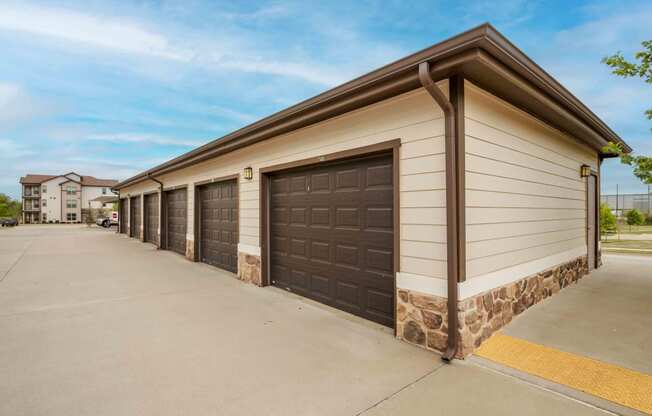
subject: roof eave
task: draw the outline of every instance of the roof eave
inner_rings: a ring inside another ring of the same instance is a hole
[[[150,176],[167,173],[272,137],[294,130],[420,87],[417,74],[418,64],[429,61],[433,66],[433,77],[441,79],[459,70],[461,63],[453,64],[457,59],[481,50],[488,56],[498,61],[529,83],[535,86],[551,100],[556,102],[604,140],[620,143],[625,151],[631,151],[630,147],[602,121],[575,97],[489,24],[485,24],[378,69],[249,125],[164,163],[118,183],[112,188],[117,190],[145,180]]]

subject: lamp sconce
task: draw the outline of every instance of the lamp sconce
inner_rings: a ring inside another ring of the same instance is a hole
[[[253,178],[253,171],[252,167],[249,166],[244,168],[244,173],[243,175],[245,180],[252,180]]]
[[[583,165],[582,164],[580,173],[582,178],[589,177],[591,174],[591,167],[588,165]]]

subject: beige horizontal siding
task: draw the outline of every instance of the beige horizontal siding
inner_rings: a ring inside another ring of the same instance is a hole
[[[466,196],[466,203],[468,207],[483,207],[539,209],[545,208],[585,210],[585,200],[570,199],[562,197],[545,196],[530,194],[531,190],[524,185],[524,186],[514,188],[513,192],[502,192],[468,189],[467,187]]]
[[[574,219],[578,218],[585,219],[585,213],[578,210],[554,209],[538,209],[516,208],[491,208],[481,207],[475,208],[471,207],[467,207],[466,216],[467,227],[476,224],[514,223],[521,222],[539,222],[562,219]]]
[[[400,200],[401,207],[419,207],[436,208],[445,207],[445,190],[431,190],[429,191],[413,191],[401,192]]]
[[[517,236],[500,238],[500,244],[496,244],[496,238],[482,241],[469,242],[467,248],[467,260],[472,261],[479,258],[493,256],[499,254],[519,251],[523,249],[562,242],[578,238],[582,238],[585,234],[585,228],[583,227],[548,232]]]
[[[402,224],[417,224],[446,225],[446,211],[445,207],[440,208],[432,207],[402,207],[401,210]]]
[[[467,82],[465,101],[466,117],[465,122],[467,278],[474,279],[490,273],[520,265],[586,246],[586,184],[579,174],[582,163],[597,169],[597,153],[560,132]],[[514,280],[525,276],[513,276]]]
[[[412,256],[401,256],[401,272],[425,276],[432,274],[445,275],[446,261],[434,260],[414,257]]]
[[[435,260],[439,260],[445,262],[447,257],[447,247],[445,243],[424,242],[416,241],[402,240],[400,248],[402,253],[414,257]]]
[[[401,159],[405,160],[406,159],[418,158],[433,155],[440,155],[445,154],[445,141],[443,136],[439,136],[437,137],[431,137],[424,139],[407,142],[402,144],[401,153]]]
[[[445,154],[434,154],[436,155],[431,155],[411,158],[406,160],[404,159],[401,164],[400,173],[402,175],[410,175],[427,173],[438,172],[445,168]]]
[[[585,236],[579,238],[551,244],[522,248],[518,250],[479,258],[467,261],[467,277],[476,278],[481,278],[482,275],[490,272],[505,269],[509,267],[520,265],[579,247],[585,246]],[[514,280],[518,279],[525,276],[513,276]]]
[[[421,89],[367,107],[312,126],[271,139],[160,177],[166,187],[188,184],[239,173],[247,166],[252,166],[254,173],[254,181],[239,180],[240,243],[255,247],[260,246],[259,171],[262,168],[356,148],[395,139],[402,140],[399,153],[400,197],[401,248],[400,271],[431,278],[444,278],[445,263],[445,223],[444,126],[443,115],[426,91]],[[154,189],[156,185],[147,181],[121,191],[135,193]],[[192,208],[194,200],[189,196],[188,232],[189,238],[193,235]],[[441,83],[442,90],[447,91],[446,83]]]
[[[556,175],[552,173],[540,170],[527,166],[517,165],[507,161],[498,161],[479,155],[474,155],[466,153],[466,172],[476,173],[522,180],[529,182],[533,182],[580,190],[584,190],[584,185],[583,181],[568,178]]]
[[[585,220],[582,212],[581,216],[575,219],[543,220],[537,219],[524,222],[510,222],[479,224],[471,224],[467,226],[467,242],[487,241],[525,235],[534,235],[570,229],[576,229],[585,227]]]
[[[467,189],[501,192],[511,192],[515,189],[527,188],[527,192],[535,195],[555,197],[560,197],[570,199],[584,200],[585,196],[585,192],[581,190],[571,189],[556,185],[550,185],[529,181],[525,181],[520,178],[511,178],[498,176],[490,174],[482,174],[471,172],[467,172],[466,177],[466,185]]]
[[[445,189],[446,185],[446,176],[444,171],[441,172],[413,174],[409,175],[402,175],[400,179],[401,191],[413,191],[439,189]]]

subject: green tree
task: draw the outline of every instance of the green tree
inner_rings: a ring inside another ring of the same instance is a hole
[[[630,230],[631,232],[631,227],[635,225],[636,226],[642,225],[644,221],[644,217],[642,213],[636,209],[631,209],[633,210],[628,211],[626,215],[626,220],[627,224],[630,226]]]
[[[645,225],[652,225],[652,214],[648,215],[647,215],[645,219]]]
[[[642,42],[643,50],[637,52],[634,56],[636,62],[631,62],[626,59],[621,52],[603,58],[602,62],[612,68],[612,73],[618,76],[626,78],[637,77],[643,79],[647,84],[652,84],[652,39]],[[619,144],[611,142],[603,150],[604,152],[619,155],[622,163],[633,167],[633,174],[645,184],[652,184],[652,157],[640,155],[634,155],[625,153]],[[645,110],[645,114],[648,119],[652,120],[652,108]]]
[[[616,231],[616,218],[612,212],[610,208],[605,202],[600,205],[600,230],[601,234],[605,235]]]
[[[19,201],[13,200],[7,195],[0,193],[0,217],[7,217],[18,218],[22,210],[22,205]]]

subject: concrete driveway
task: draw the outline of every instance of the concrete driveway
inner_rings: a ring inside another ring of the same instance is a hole
[[[191,263],[180,256],[102,229],[82,226],[45,225],[0,229],[0,415],[304,415],[342,415],[375,414],[430,415],[444,413],[496,415],[603,414],[599,410],[501,374],[466,363],[443,365],[436,355],[395,340],[388,329],[279,290],[248,285],[210,266]]]

